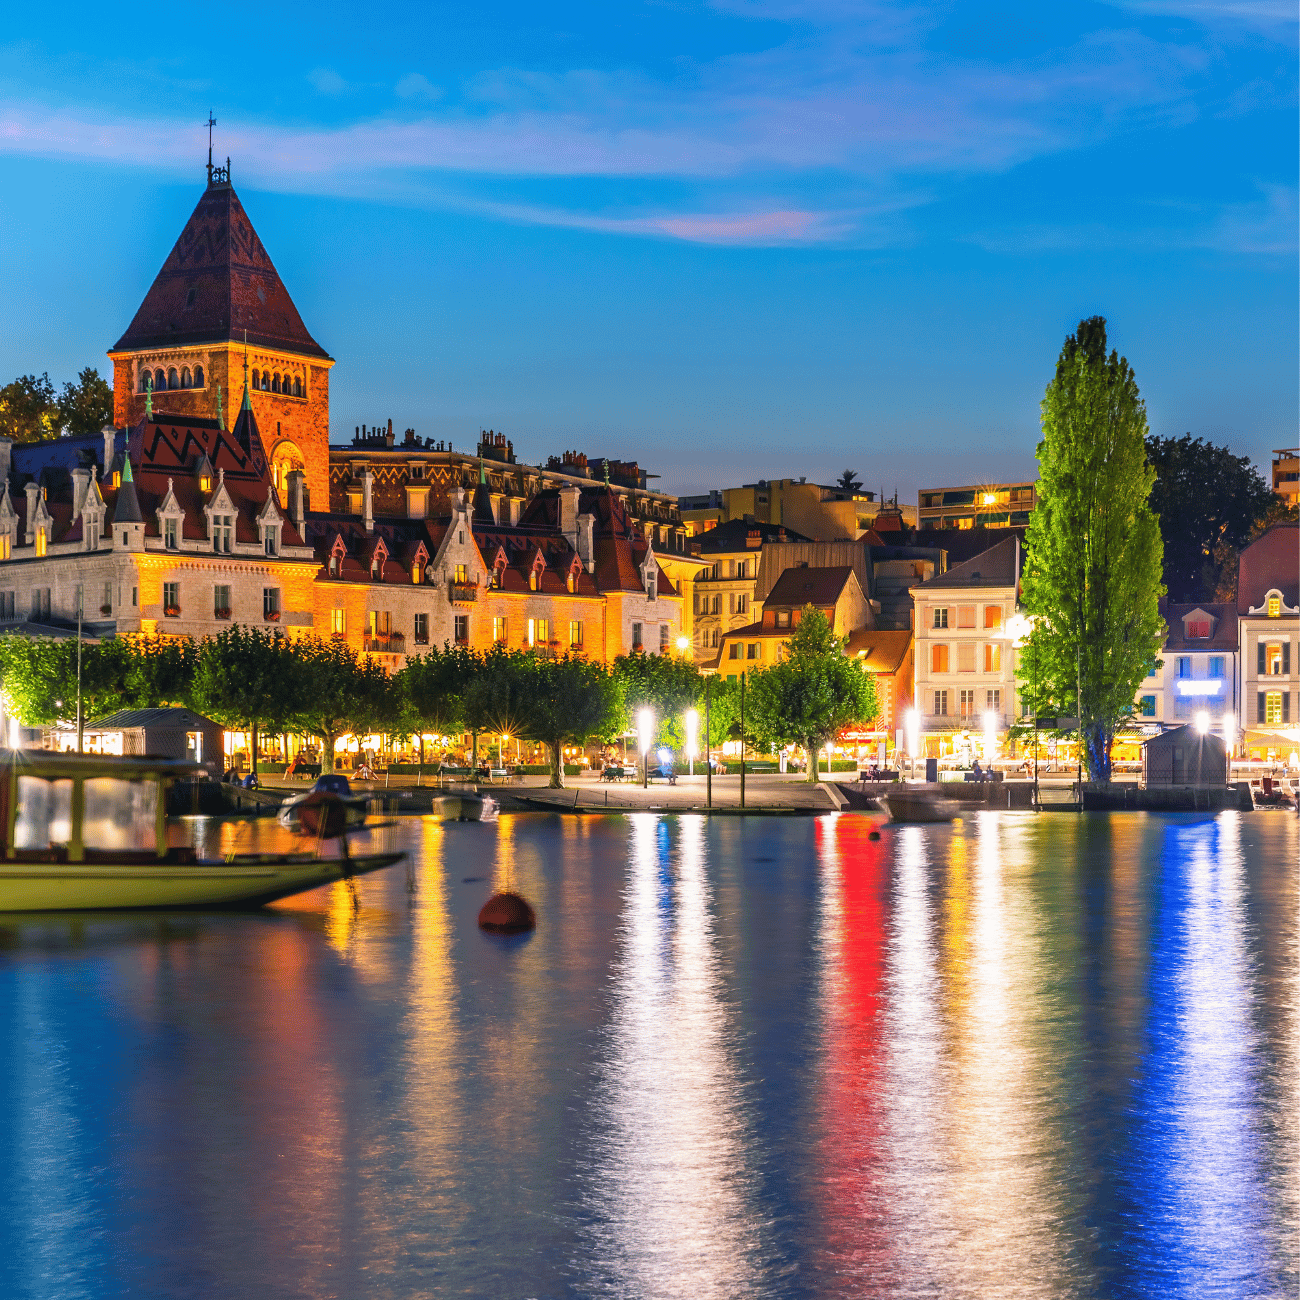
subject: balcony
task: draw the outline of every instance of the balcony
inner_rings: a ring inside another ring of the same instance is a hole
[[[371,653],[382,653],[405,654],[405,637],[403,633],[394,632],[392,633],[369,633],[364,637],[363,646],[364,651]]]
[[[452,580],[449,585],[449,594],[451,603],[471,603],[477,600],[478,582],[460,582]]]

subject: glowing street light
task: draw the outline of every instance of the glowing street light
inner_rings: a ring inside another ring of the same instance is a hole
[[[676,645],[679,652],[685,657],[690,648],[690,639],[683,635],[677,638]]]
[[[686,740],[686,750],[689,762],[689,772],[693,777],[693,767],[694,759],[697,754],[697,741],[699,721],[699,712],[693,708],[687,711],[684,717]]]
[[[653,742],[654,726],[654,711],[647,707],[640,710],[637,715],[639,750],[642,756],[643,778],[643,788],[648,788],[648,755]]]
[[[1200,736],[1204,736],[1208,734],[1210,726],[1210,717],[1208,711],[1204,710],[1200,710],[1195,714],[1194,721],[1196,730]]]
[[[1223,738],[1226,753],[1230,758],[1236,743],[1236,724],[1234,715],[1225,712],[1222,722]]]
[[[908,750],[913,776],[914,774],[915,761],[918,755],[919,745],[920,714],[918,709],[914,707],[907,710],[905,717],[905,725],[907,736]]]

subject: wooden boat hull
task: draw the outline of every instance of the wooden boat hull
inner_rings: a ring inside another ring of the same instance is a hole
[[[926,824],[939,823],[954,820],[961,812],[956,802],[933,790],[911,786],[902,786],[884,795],[883,799],[894,822]]]
[[[0,861],[0,912],[35,912],[77,910],[255,906],[336,882],[347,874],[363,875],[403,861],[406,853],[356,854],[348,860],[318,858],[313,855],[237,855],[231,860],[188,863],[95,864]]]

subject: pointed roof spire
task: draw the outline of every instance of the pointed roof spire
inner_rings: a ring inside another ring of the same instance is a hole
[[[329,359],[327,352],[312,338],[222,168],[214,167],[210,182],[127,329],[110,351],[119,352],[207,343],[239,341],[245,328],[251,345],[270,347],[302,356]]]
[[[143,517],[133,479],[130,457],[126,452],[124,459],[121,484],[119,488],[113,520],[114,524],[126,522],[143,523]]]

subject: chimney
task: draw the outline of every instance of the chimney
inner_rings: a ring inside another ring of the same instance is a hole
[[[86,499],[90,480],[90,470],[81,466],[73,469],[71,476],[73,484],[73,503],[72,514],[74,518],[80,514]]]
[[[102,477],[107,479],[111,471],[111,467],[115,454],[116,429],[111,425],[105,425],[101,431],[103,439],[103,454]]]
[[[589,573],[594,573],[594,529],[595,517],[589,513],[585,513],[577,517],[577,539],[575,548],[581,561]]]
[[[363,515],[364,528],[366,532],[373,532],[374,523],[373,514],[372,494],[373,476],[368,467],[362,475]]]
[[[387,423],[387,430],[385,436],[385,443],[388,448],[394,447],[394,436],[392,419],[390,418]]]
[[[35,532],[34,521],[40,489],[39,483],[33,480],[28,482],[25,486],[26,500],[26,518],[25,541],[27,545],[33,545],[35,540]]]
[[[578,527],[577,522],[580,490],[575,484],[567,484],[559,490],[560,512],[560,530],[570,545],[576,552],[578,539]]]
[[[0,485],[8,482],[11,470],[11,454],[13,443],[11,439],[0,438]]]
[[[304,498],[304,485],[305,475],[302,470],[292,470],[288,476],[288,489],[290,514],[299,537],[304,538],[305,519]]]

